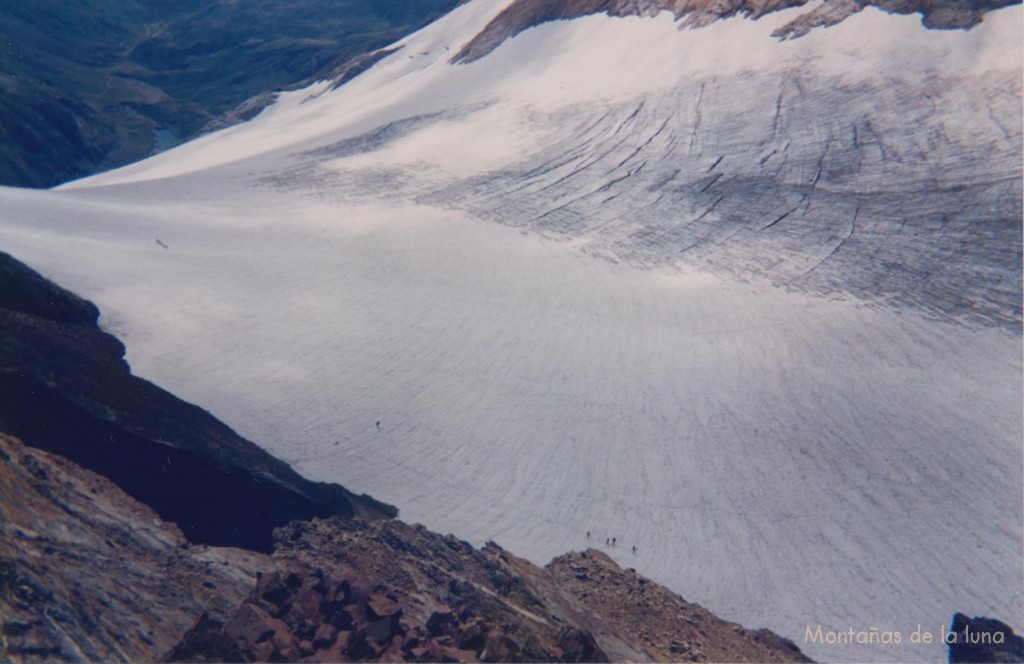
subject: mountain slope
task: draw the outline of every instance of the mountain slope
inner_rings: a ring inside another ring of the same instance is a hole
[[[797,7],[682,31],[672,16],[588,16],[529,28],[471,64],[451,60],[511,3],[475,2],[396,45],[403,47],[338,89],[327,83],[285,94],[253,120],[126,168],[48,192],[0,191],[7,213],[0,239],[9,251],[102,305],[104,326],[124,338],[133,367],[216,414],[314,478],[335,480],[398,505],[406,517],[481,544],[489,539],[539,564],[567,550],[593,546],[731,619],[801,637],[811,630],[938,628],[953,611],[1020,619],[1024,478],[1021,471],[1021,8],[991,10],[970,30],[929,30],[920,19],[867,7],[832,26],[784,41],[773,35],[807,10]],[[900,661],[943,657],[942,644],[799,643],[811,656],[831,660]]]
[[[196,135],[206,124],[251,97],[326,75],[349,59],[379,48],[456,6],[458,0],[406,0],[384,4],[353,0],[214,2],[210,0],[131,1],[87,0],[73,3],[5,3],[0,11],[0,146],[0,185],[46,187],[137,160]]]

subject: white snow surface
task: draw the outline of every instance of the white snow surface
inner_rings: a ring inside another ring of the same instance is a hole
[[[837,295],[826,297],[678,265],[645,266],[604,260],[580,251],[591,239],[552,236],[485,222],[460,206],[423,203],[418,194],[517,163],[565,130],[547,119],[559,108],[643,99],[697,78],[774,75],[795,68],[857,81],[989,74],[1021,67],[1021,8],[1000,9],[971,31],[926,31],[917,16],[890,16],[869,8],[835,27],[781,44],[769,34],[803,9],[680,32],[668,13],[652,18],[591,17],[532,28],[468,67],[447,60],[506,4],[477,0],[403,41],[403,48],[337,91],[325,83],[287,95],[251,122],[194,141],[141,163],[45,192],[0,189],[0,247],[102,308],[102,326],[124,340],[134,372],[205,408],[312,479],[335,481],[400,507],[402,518],[481,544],[489,539],[540,564],[565,551],[594,546],[725,618],[787,635],[812,657],[833,660],[911,661],[944,659],[945,645],[908,643],[917,625],[937,635],[955,611],[1000,618],[1020,630],[1022,622],[1022,372],[1020,335],[1002,328],[966,325]],[[404,119],[443,114],[442,118],[389,141],[331,154],[313,178],[274,185],[275,175],[309,162],[315,151]],[[805,629],[898,631],[901,645],[806,643]],[[399,177],[355,192],[347,178],[386,171]]]

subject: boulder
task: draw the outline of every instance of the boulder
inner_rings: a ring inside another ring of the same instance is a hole
[[[314,648],[318,650],[328,648],[337,641],[338,631],[332,624],[322,624],[317,630],[312,641]]]
[[[561,662],[605,662],[609,661],[607,657],[597,644],[592,634],[583,630],[567,627],[562,629],[559,635],[557,644],[562,653]]]
[[[259,644],[268,641],[277,633],[288,634],[289,630],[288,625],[279,619],[275,618],[256,605],[248,602],[240,607],[225,625],[224,630],[229,637],[245,644]]]

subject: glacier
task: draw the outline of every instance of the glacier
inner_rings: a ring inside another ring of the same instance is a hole
[[[370,70],[335,90],[330,81],[288,93],[254,119],[124,168],[43,192],[0,188],[0,247],[101,307],[101,325],[125,341],[132,370],[206,409],[313,479],[335,481],[400,507],[402,517],[480,544],[489,539],[540,564],[567,550],[594,546],[729,620],[786,634],[813,658],[850,661],[936,660],[946,646],[907,642],[918,625],[936,634],[955,610],[1024,626],[1021,308],[1021,6],[993,11],[971,31],[926,31],[918,19],[868,8],[835,26],[782,42],[770,35],[804,8],[681,31],[667,12],[651,18],[593,16],[532,27],[473,64],[451,64],[451,56],[507,4],[475,0],[407,39]],[[805,643],[816,627],[826,630],[899,630],[900,645]]]

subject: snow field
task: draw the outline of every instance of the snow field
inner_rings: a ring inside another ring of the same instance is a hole
[[[672,170],[705,173],[718,154],[713,133],[652,138],[661,122],[657,104],[676,104],[706,83],[729,90],[746,76],[759,91],[766,77],[826,77],[884,90],[900,80],[922,85],[970,74],[988,92],[1020,65],[1020,6],[994,12],[974,31],[925,32],[916,17],[890,17],[869,8],[838,26],[780,45],[769,34],[802,10],[790,10],[754,23],[739,18],[681,34],[666,13],[653,19],[588,18],[531,29],[471,66],[451,67],[446,60],[505,5],[476,1],[404,41],[405,47],[336,92],[326,84],[288,94],[252,122],[198,140],[138,164],[45,193],[0,189],[0,247],[101,307],[101,324],[124,340],[134,372],[207,409],[311,478],[334,481],[399,506],[403,517],[481,544],[489,539],[536,562],[616,536],[614,558],[731,620],[785,634],[816,659],[888,661],[943,659],[945,646],[825,646],[803,643],[805,628],[912,631],[919,623],[934,632],[956,611],[1022,624],[1022,369],[1020,329],[973,325],[830,290],[825,296],[781,288],[747,268],[771,254],[745,240],[741,228],[725,254],[736,273],[649,253],[678,254],[679,238],[643,239],[659,223],[701,213],[703,198],[659,175]],[[1010,114],[1019,86],[976,111],[998,115],[982,125],[954,90],[936,97],[957,102],[920,137],[909,130],[900,147],[946,137],[937,152],[981,138],[1005,184],[986,189],[989,172],[970,166],[984,195],[1019,185],[1001,164],[1021,143]],[[828,253],[862,214],[855,200],[824,198],[843,225],[821,222],[817,238],[786,246],[796,274]],[[721,167],[760,178],[761,158],[798,135],[790,154],[836,138],[798,113],[781,135]],[[670,128],[716,125],[721,136],[772,123],[773,106],[754,98],[757,123],[698,117],[699,99],[683,108],[697,117]],[[656,178],[619,184],[615,165],[657,148]],[[959,178],[952,165],[910,161],[890,172],[942,184]],[[814,196],[871,196],[874,191],[824,178]],[[810,190],[811,166],[792,165],[793,200]],[[548,213],[574,198],[586,199],[577,224]],[[654,181],[678,190],[672,208],[656,208]],[[902,220],[879,218],[867,230],[881,236]],[[931,246],[928,234],[906,240],[895,248]],[[738,212],[772,198],[735,198]],[[631,130],[625,107],[645,104]],[[617,204],[589,195],[607,185]],[[719,209],[705,224],[735,223]],[[867,259],[850,263],[869,272],[879,265]],[[595,116],[559,113],[590,106]]]

